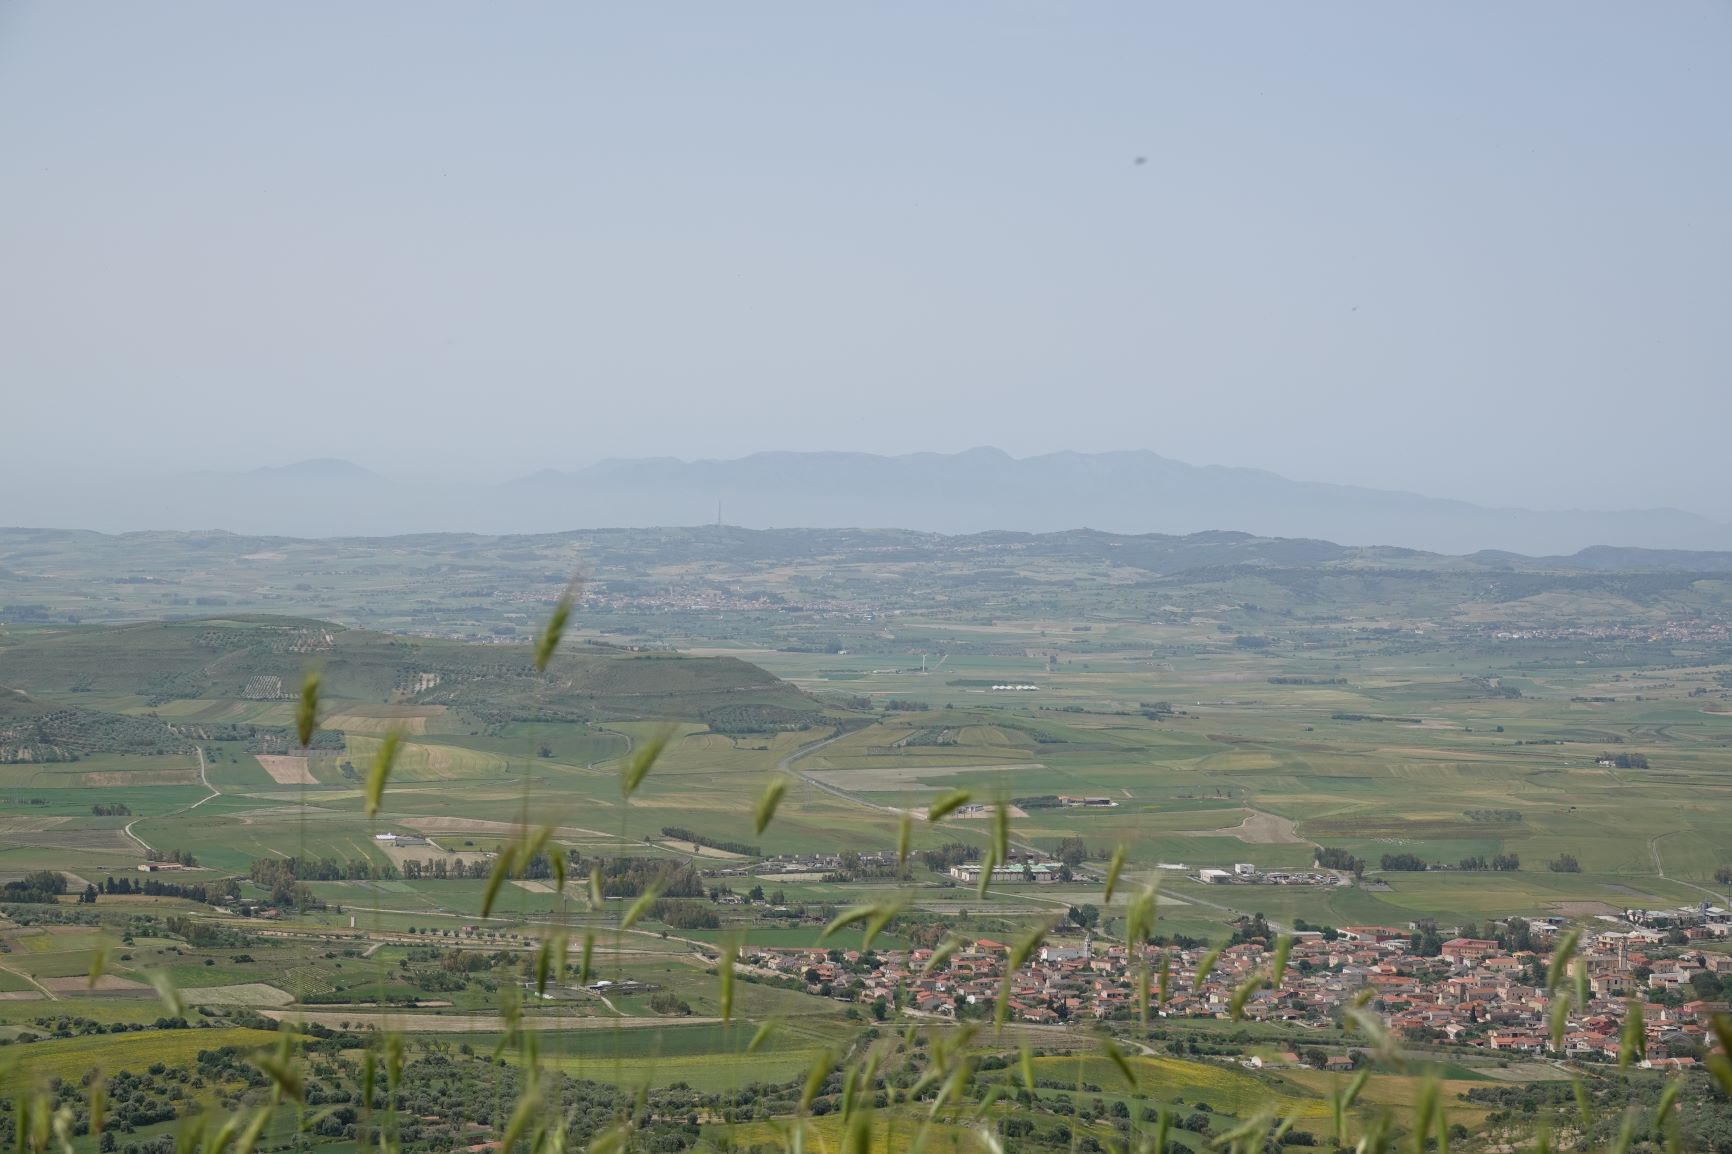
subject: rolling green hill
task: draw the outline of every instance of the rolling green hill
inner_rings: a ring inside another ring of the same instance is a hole
[[[488,723],[533,717],[589,721],[622,721],[669,718],[692,719],[729,706],[771,709],[776,717],[817,716],[818,706],[800,692],[756,666],[734,658],[625,653],[606,649],[570,649],[559,656],[544,676],[535,672],[528,644],[481,645],[384,635],[300,617],[242,617],[75,628],[29,636],[0,650],[0,685],[13,685],[47,701],[75,694],[115,710],[151,709],[186,699],[268,704],[293,699],[307,670],[319,670],[328,700],[443,706]]]

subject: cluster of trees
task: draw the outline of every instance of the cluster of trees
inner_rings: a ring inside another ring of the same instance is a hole
[[[1318,867],[1322,868],[1349,871],[1357,878],[1362,876],[1368,864],[1364,860],[1355,856],[1345,849],[1334,847],[1323,847],[1318,850],[1315,860]]]
[[[491,865],[484,860],[476,859],[466,863],[460,858],[445,858],[441,857],[422,860],[404,859],[401,868],[402,877],[408,880],[484,879],[491,873]]]
[[[273,858],[253,859],[248,873],[252,881],[268,891],[267,904],[280,908],[304,911],[326,908],[325,904],[301,880],[302,872],[310,863],[305,859],[291,857],[280,859]]]
[[[244,749],[249,753],[286,754],[302,751],[297,734],[292,728],[231,723],[185,726],[181,731],[194,738],[209,742],[244,743]],[[347,739],[340,730],[315,729],[306,748],[320,750],[343,750]]]
[[[1564,873],[1581,873],[1581,867],[1576,857],[1572,854],[1567,852],[1562,854],[1548,863],[1548,868],[1551,872]]]
[[[716,929],[720,927],[720,918],[712,907],[704,902],[687,899],[671,898],[661,898],[652,903],[647,911],[647,917],[676,929]]]
[[[509,960],[509,956],[501,951],[487,953],[480,950],[452,948],[439,955],[439,970],[446,974],[469,974],[489,970],[502,961]]]
[[[1296,918],[1293,924],[1295,932],[1303,932],[1318,931],[1324,941],[1334,941],[1339,939],[1340,935],[1339,931],[1332,926],[1313,924],[1302,918]]]
[[[692,1012],[691,1005],[673,993],[661,992],[652,995],[649,1003],[652,1011],[658,1014],[689,1016]]]
[[[935,849],[921,850],[920,858],[929,871],[940,873],[946,872],[954,866],[980,860],[982,850],[977,845],[952,842]]]
[[[926,711],[932,708],[926,703],[918,701],[892,698],[886,702],[884,708],[888,711],[900,711],[913,712]]]
[[[1085,904],[1079,907],[1069,907],[1067,911],[1067,917],[1070,922],[1086,930],[1093,930],[1099,923],[1101,914],[1099,909],[1091,904]]]
[[[137,879],[126,876],[110,876],[104,879],[101,892],[108,895],[141,895],[181,898],[215,906],[238,899],[240,895],[238,882],[232,878],[213,883],[196,882],[190,883],[161,881],[155,875],[145,875]]]
[[[1488,858],[1483,855],[1476,855],[1460,859],[1455,868],[1465,871],[1486,871],[1511,872],[1521,869],[1519,855],[1511,853],[1499,853]],[[1448,869],[1447,864],[1434,867],[1416,855],[1410,853],[1384,854],[1380,860],[1382,870],[1393,872],[1422,872],[1433,868]]]
[[[130,816],[134,813],[129,806],[123,803],[98,803],[91,806],[91,813],[96,816]]]
[[[1244,943],[1258,940],[1273,941],[1274,934],[1265,917],[1260,911],[1250,917],[1240,919],[1236,924],[1236,929],[1230,940],[1232,944]]]
[[[146,860],[150,862],[169,863],[176,864],[189,868],[197,866],[198,862],[194,853],[189,850],[175,849],[167,851],[152,849],[146,851]]]
[[[305,1093],[313,1144],[346,1142],[359,1146],[380,1144],[381,1115],[389,1105],[399,1114],[395,1134],[404,1149],[455,1150],[476,1143],[475,1119],[497,1119],[501,1103],[521,1099],[526,1076],[515,1066],[477,1055],[470,1043],[422,1042],[392,1089],[362,1072],[358,1062],[344,1053],[356,1040],[316,1026],[308,1031]],[[181,1067],[156,1060],[135,1070],[105,1070],[107,1120],[100,1138],[94,1136],[88,1095],[75,1079],[55,1086],[55,1095],[68,1111],[68,1136],[83,1149],[106,1154],[171,1154],[185,1144],[184,1135],[138,1133],[209,1108],[240,1116],[272,1084],[255,1062],[251,1046],[199,1049],[196,1060]],[[725,1096],[701,1094],[682,1084],[638,1094],[601,1083],[579,1082],[556,1072],[543,1075],[537,1085],[551,1115],[564,1120],[564,1143],[571,1149],[587,1148],[622,1118],[632,1119],[637,1148],[653,1151],[684,1151],[697,1145],[703,1113],[744,1121],[795,1112],[800,1100],[801,1084],[752,1084]],[[841,1077],[836,1074],[823,1087],[828,1112],[835,1110]],[[159,1019],[158,1028],[187,1028],[184,1019]],[[139,1028],[117,1025],[110,1032]]]
[[[713,732],[728,734],[749,734],[807,730],[823,719],[817,712],[790,709],[785,707],[765,704],[722,705],[705,711],[700,716]]]
[[[389,863],[376,864],[360,858],[354,858],[343,861],[333,858],[303,858],[292,857],[284,859],[259,859],[252,862],[253,880],[262,885],[267,884],[257,875],[261,869],[268,870],[274,864],[288,869],[296,879],[306,881],[381,880],[396,880],[399,875],[397,868]]]
[[[1510,953],[1531,952],[1534,948],[1529,922],[1521,918],[1513,916],[1500,927],[1491,924],[1483,928],[1476,923],[1470,922],[1461,928],[1460,936],[1468,939],[1496,940],[1502,949]]]
[[[1083,839],[1079,837],[1067,837],[1059,842],[1055,850],[1055,855],[1064,865],[1074,868],[1089,859],[1089,852]]]
[[[1438,957],[1441,953],[1444,941],[1436,921],[1425,919],[1416,923],[1416,928],[1410,937],[1410,954],[1419,957]]]
[[[743,856],[758,858],[763,856],[761,847],[754,845],[710,837],[680,826],[664,826],[661,831],[664,837],[689,843],[695,847],[705,847]]]
[[[1603,752],[1598,760],[1602,763],[1608,763],[1618,769],[1649,769],[1649,762],[1645,755],[1636,753],[1620,753],[1615,755]]]
[[[691,865],[659,859],[632,857],[585,859],[574,849],[568,854],[571,862],[568,872],[571,876],[583,877],[599,866],[604,894],[609,897],[634,898],[653,888],[662,898],[705,898],[707,893],[702,876]]]
[[[1581,1135],[1577,1149],[1611,1149],[1628,1140],[1627,1116],[1652,1117],[1660,1095],[1667,1092],[1667,1082],[1658,1078],[1600,1078],[1570,1081],[1488,1085],[1471,1088],[1465,1096],[1470,1104],[1488,1111],[1486,1119],[1495,1140],[1508,1133],[1532,1134],[1537,1125],[1558,1131],[1571,1126]],[[1688,1104],[1677,1112],[1679,1135],[1675,1148],[1719,1154],[1732,1154],[1732,1100],[1711,1081],[1699,1090],[1692,1089],[1683,1095]],[[1581,1123],[1584,1117],[1592,1119],[1586,1126]]]
[[[198,948],[225,948],[249,945],[248,939],[216,924],[181,916],[170,916],[165,923],[165,929],[171,935],[185,940],[188,944]]]
[[[0,902],[51,904],[57,903],[59,896],[67,891],[68,884],[64,875],[54,870],[39,870],[28,873],[21,879],[0,883]]]

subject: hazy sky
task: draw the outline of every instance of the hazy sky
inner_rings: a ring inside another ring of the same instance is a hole
[[[1017,453],[1145,447],[1192,462],[1260,465],[1289,475],[1536,506],[1670,504],[1732,516],[1725,447],[1732,414],[1732,10],[1725,2],[1471,4],[961,3],[428,4],[0,3],[0,428],[14,465],[227,469],[331,454],[402,474],[440,470],[498,476],[622,455],[733,456],[764,449],[953,450],[989,443]]]

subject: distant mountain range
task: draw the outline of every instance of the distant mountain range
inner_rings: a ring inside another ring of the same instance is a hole
[[[1390,545],[1453,554],[1500,550],[1529,555],[1573,554],[1588,547],[1694,550],[1732,550],[1732,527],[1679,509],[1543,511],[1490,507],[1396,491],[1298,481],[1257,469],[1186,464],[1151,452],[1057,453],[1018,459],[992,448],[950,454],[922,453],[899,456],[825,452],[772,452],[732,460],[616,459],[568,472],[548,470],[502,484],[438,485],[399,483],[347,461],[324,459],[234,473],[202,472],[98,486],[67,481],[13,488],[0,507],[0,523],[116,530],[222,528],[244,533],[307,536],[384,535],[421,532],[537,533],[579,528],[690,525],[722,521],[745,527],[893,527],[950,534],[1003,530],[1042,532],[1084,527],[1118,533],[1240,531],[1267,537],[1321,539],[1351,545]]]

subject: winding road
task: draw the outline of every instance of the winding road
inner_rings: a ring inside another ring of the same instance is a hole
[[[1664,869],[1662,856],[1658,844],[1661,839],[1679,831],[1673,830],[1650,837],[1647,843],[1658,877],[1676,884],[1686,886],[1714,898],[1717,902],[1726,896],[1716,891],[1703,886],[1667,876]]]
[[[195,752],[198,762],[200,783],[209,791],[206,796],[182,808],[159,816],[171,816],[188,812],[221,795],[220,791],[209,782],[206,761],[202,748],[195,745]],[[123,833],[137,844],[147,853],[152,852],[154,848],[135,833],[133,827],[145,817],[140,816],[127,823],[123,828]]]

